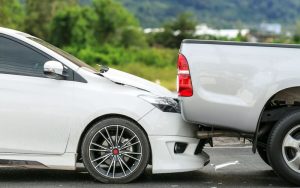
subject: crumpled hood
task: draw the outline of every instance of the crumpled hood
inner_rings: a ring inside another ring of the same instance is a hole
[[[150,92],[156,95],[163,97],[169,97],[176,98],[176,95],[171,92],[167,89],[159,85],[145,79],[135,76],[131,74],[126,73],[115,69],[109,68],[109,70],[103,74],[104,77],[110,79],[111,81],[127,85],[142,89]]]

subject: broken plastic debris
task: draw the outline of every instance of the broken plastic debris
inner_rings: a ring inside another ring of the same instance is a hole
[[[222,164],[216,165],[212,164],[212,165],[214,168],[216,170],[226,167],[233,165],[241,164],[238,162],[240,161],[235,161],[233,162],[227,162]]]

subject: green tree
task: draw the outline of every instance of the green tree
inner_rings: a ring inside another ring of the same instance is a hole
[[[155,38],[157,43],[167,47],[174,48],[179,48],[181,43],[183,39],[194,38],[194,34],[196,29],[197,22],[193,17],[191,13],[182,13],[177,16],[176,20],[170,22],[165,24],[164,27],[164,31],[160,33],[157,34]]]
[[[131,47],[146,47],[148,44],[145,36],[141,28],[133,27],[130,27],[123,29],[120,44],[126,48]]]
[[[296,43],[300,43],[300,20],[296,22],[295,28],[295,32],[293,37],[293,41]]]
[[[94,36],[93,25],[96,24],[97,18],[94,12],[90,7],[86,7],[74,6],[75,7],[70,7],[60,11],[54,16],[51,25],[50,29],[51,33],[50,42],[60,47],[68,46],[71,45],[77,47],[77,46],[82,48],[84,46],[91,45],[95,43]]]
[[[247,42],[248,40],[247,36],[243,36],[241,33],[240,31],[235,39],[235,41],[243,42]]]
[[[145,45],[145,38],[143,33],[138,30],[139,24],[132,14],[119,3],[113,0],[94,0],[92,6],[94,10],[98,20],[94,27],[95,29],[95,34],[96,40],[100,43],[113,43],[119,45],[125,42],[124,46],[129,46],[130,44],[141,45]],[[128,37],[130,32],[132,36],[136,38]]]
[[[56,13],[58,11],[70,6],[76,5],[77,4],[77,0],[44,0],[40,1],[34,0],[26,0],[25,5],[26,18],[25,22],[25,31],[29,33],[44,39],[47,39],[50,34],[49,29],[50,31],[50,23],[53,17]]]
[[[72,50],[76,50],[80,47],[87,46],[99,47],[107,43],[114,46],[119,46],[128,48],[133,46],[142,47],[147,46],[146,38],[138,22],[131,13],[126,10],[121,4],[117,3],[113,0],[94,0],[91,6],[74,6],[58,11],[53,17],[50,28],[51,34],[50,41],[56,45],[61,47],[64,46],[72,46]]]
[[[2,26],[10,28],[22,30],[24,25],[23,26],[24,18],[24,13],[23,8],[19,2],[18,0],[0,0],[0,26]]]

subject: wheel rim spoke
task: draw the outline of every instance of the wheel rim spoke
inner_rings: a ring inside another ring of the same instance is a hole
[[[110,154],[106,154],[106,155],[100,157],[93,160],[92,162],[94,162],[107,157],[108,156],[109,158]]]
[[[100,165],[110,157],[110,155],[106,157],[100,162],[100,163],[95,166],[95,168],[99,167]]]
[[[140,159],[138,159],[130,155],[126,154],[123,155],[133,159],[137,161],[140,161]]]
[[[108,171],[107,171],[106,175],[108,175],[110,171],[113,164],[113,160],[112,160],[109,167]]]
[[[106,152],[110,150],[106,150],[94,149],[90,149],[90,151],[95,151],[102,152]]]
[[[122,136],[123,136],[124,130],[126,128],[123,127],[118,141],[116,145],[118,145],[121,140]]]
[[[116,130],[115,143],[116,146],[118,146],[118,142],[117,144],[118,140],[118,128],[119,126],[117,124],[116,128],[117,126]]]
[[[106,127],[105,128],[106,132],[112,147],[114,147],[114,145],[110,135]]]
[[[136,136],[135,134],[133,137],[124,144],[122,145],[121,149],[123,149],[123,147],[124,147],[133,140]]]
[[[99,132],[106,141],[112,148],[113,146],[111,142],[110,144],[110,142],[104,135],[100,130]]]
[[[96,133],[93,137],[90,143],[89,152],[90,160],[94,168],[101,174],[108,177],[113,178],[118,178],[127,176],[133,172],[139,166],[142,156],[142,145],[139,139],[135,133],[130,129],[126,127],[119,125],[110,125],[103,128]],[[125,141],[125,144],[121,143]]]
[[[115,172],[116,164],[115,155],[113,158],[113,179],[115,176]]]
[[[130,168],[129,168],[121,157],[120,158],[121,161],[127,169],[131,172],[132,172]]]
[[[100,148],[107,150],[109,150],[109,149],[105,147],[92,142],[91,144]]]
[[[288,162],[288,163],[296,169],[300,170],[300,153],[298,152],[295,158]]]
[[[126,152],[122,152],[122,154],[128,154],[141,155],[143,153],[132,152],[128,151]]]
[[[137,144],[141,142],[138,141],[134,143],[126,146],[124,148],[124,146],[121,148],[119,149],[123,150],[127,149],[127,148]]]
[[[126,173],[123,167],[123,165],[120,159],[119,158],[121,157],[117,156],[118,161],[125,176],[126,176]]]
[[[300,141],[298,140],[297,140],[290,135],[287,135],[287,136],[284,141],[283,145],[285,146],[283,147],[290,147],[298,150],[299,149]]]

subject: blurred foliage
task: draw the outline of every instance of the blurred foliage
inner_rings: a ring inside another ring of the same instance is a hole
[[[155,35],[154,36],[154,41],[157,43],[162,45],[166,47],[175,48],[179,48],[182,41],[182,40],[187,39],[195,38],[194,34],[196,30],[197,21],[196,20],[191,13],[185,12],[186,13],[179,14],[175,20],[166,23],[163,28],[164,31]]]
[[[296,20],[300,19],[300,0],[162,0],[137,0],[125,0],[118,0],[134,13],[144,27],[160,27],[162,22],[167,22],[173,19],[179,13],[188,11],[194,13],[198,20],[218,28],[231,28],[235,27],[240,23],[250,26],[264,21],[280,23],[293,27]],[[81,0],[87,2],[89,0]]]
[[[102,64],[111,66],[112,65],[126,65],[131,63],[142,64],[149,66],[154,66],[160,68],[170,66],[176,67],[177,56],[178,50],[174,49],[159,48],[139,48],[133,47],[129,48],[121,47],[116,47],[109,44],[104,44],[106,45],[96,47],[92,47],[80,48],[79,50],[75,47],[70,46],[62,49],[72,54],[77,54],[78,58],[94,66],[97,64]]]
[[[25,3],[25,11],[26,15],[25,20],[25,31],[41,38],[45,38],[50,35],[49,29],[50,23],[51,22],[54,15],[60,10],[62,10],[77,3],[77,0],[44,0],[40,1],[36,0],[26,0]]]
[[[300,43],[300,20],[296,22],[295,33],[293,39],[295,43]]]
[[[120,4],[112,0],[99,0],[97,1],[93,1],[92,7],[98,19],[96,23],[96,25],[94,25],[95,33],[95,37],[98,42],[103,42],[116,43],[120,41],[122,36],[122,33],[126,28],[131,27],[138,27],[138,21]]]
[[[23,29],[24,25],[24,10],[19,1],[15,0],[0,0],[0,25],[15,29]]]
[[[212,20],[217,19],[219,24],[225,20],[237,21],[241,26],[247,18],[255,21],[270,16],[286,21],[287,17],[282,15],[278,0],[271,1],[245,0],[230,0],[226,1],[216,0],[207,1],[191,0],[184,1],[180,0],[154,0],[150,1],[142,0],[138,2],[130,0],[21,0],[0,0],[0,26],[21,30],[50,42],[81,59],[97,69],[99,64],[104,64],[148,79],[160,83],[170,89],[175,90],[177,53],[182,40],[188,38],[195,38],[209,40],[229,40],[225,38],[207,35],[194,37],[195,28],[198,21],[208,17]],[[296,24],[294,37],[281,36],[268,38],[269,42],[300,43],[300,22]],[[157,18],[161,24],[164,19],[163,32],[148,34],[144,34],[138,20],[142,20],[142,25],[157,23]],[[296,0],[287,0],[287,4],[282,7],[293,6],[292,10],[285,10],[287,15],[291,15],[294,10],[300,6],[300,2]],[[235,6],[240,7],[244,13],[230,12]],[[236,41],[247,41],[247,37],[238,34]],[[138,19],[122,5],[122,3],[138,14]],[[265,12],[265,17],[254,14],[258,11]],[[213,11],[219,13],[214,17],[206,11]],[[176,13],[180,13],[173,19],[168,18]],[[195,10],[199,12],[195,15],[190,14]],[[253,10],[245,9],[249,5]],[[145,15],[141,18],[139,11]],[[275,14],[274,10],[278,10]]]
[[[139,26],[138,21],[120,4],[112,0],[94,0],[91,6],[71,6],[60,11],[52,18],[51,29],[52,36],[49,41],[60,47],[69,46],[69,45],[82,48],[84,46],[95,46],[108,43],[114,46],[123,46],[128,47],[132,46],[143,47],[147,47],[146,38]]]
[[[54,16],[50,25],[50,32],[51,34],[48,39],[50,42],[59,47],[72,46],[77,48],[81,48],[87,45],[90,45],[97,42],[94,39],[94,34],[92,29],[95,22],[97,22],[97,18],[95,14],[90,7],[70,6],[72,7],[65,8],[64,10],[58,11],[56,15]]]

